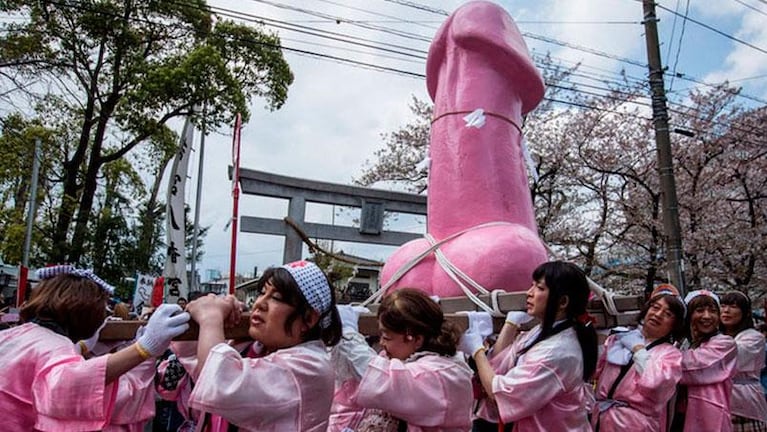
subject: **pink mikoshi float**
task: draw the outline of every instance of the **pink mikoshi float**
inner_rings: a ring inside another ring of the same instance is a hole
[[[522,148],[521,117],[536,107],[544,95],[543,79],[531,60],[527,47],[516,25],[506,11],[498,5],[484,1],[468,2],[455,11],[439,29],[430,47],[427,62],[427,87],[434,104],[429,153],[431,161],[428,183],[427,232],[425,238],[408,242],[396,250],[383,267],[380,284],[388,291],[411,286],[441,298],[494,290],[521,291],[530,287],[532,270],[547,259],[545,246],[538,236]]]

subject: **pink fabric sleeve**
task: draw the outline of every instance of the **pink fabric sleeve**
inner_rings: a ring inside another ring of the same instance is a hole
[[[701,385],[718,383],[730,378],[734,371],[737,359],[737,346],[731,337],[723,335],[716,335],[699,347],[682,351],[682,363],[683,375],[680,383],[687,385]]]
[[[332,349],[331,354],[331,361],[336,372],[336,383],[342,383],[348,380],[359,380],[364,374],[371,360],[377,356],[376,352],[369,346],[363,336],[357,332],[345,330],[341,339]]]
[[[676,349],[658,349],[661,347],[647,351],[649,355],[644,371],[640,374],[637,374],[636,386],[636,390],[648,400],[659,401],[666,401],[672,397],[679,382],[682,376],[682,353]]]
[[[123,425],[146,422],[155,415],[155,394],[153,385],[155,372],[154,358],[142,363],[130,371],[119,377],[117,396],[110,424]]]
[[[184,367],[184,368],[190,376],[193,374],[197,366],[197,341],[181,341],[179,342],[172,342],[170,348]]]
[[[32,385],[34,399],[33,403],[37,411],[36,429],[43,431],[81,430],[101,430],[108,421],[114,404],[117,387],[114,383],[105,386],[107,356],[97,357],[86,361],[72,349],[70,354],[54,353],[44,360],[44,364],[40,367]]]
[[[450,414],[448,410],[451,406],[451,402],[461,395],[452,395],[452,391],[447,391],[445,380],[459,379],[465,373],[465,395],[471,395],[469,372],[461,370],[457,364],[451,364],[448,359],[439,364],[432,363],[425,358],[404,364],[401,360],[378,356],[372,359],[361,381],[355,398],[358,404],[366,408],[382,409],[396,417],[422,426],[431,427],[442,425]]]
[[[765,337],[757,331],[744,331],[736,335],[735,341],[737,348],[737,368],[739,372],[761,371],[765,363]]]
[[[190,397],[190,404],[192,408],[212,413],[220,416],[244,429],[253,430],[300,430],[300,410],[301,404],[299,386],[291,370],[296,364],[288,364],[278,356],[259,358],[242,358],[237,350],[224,343],[215,346],[210,352]]]
[[[529,361],[518,365],[509,370],[505,375],[496,375],[492,381],[492,390],[502,421],[509,422],[531,416],[547,404],[556,396],[566,390],[554,366],[545,361]],[[570,362],[575,363],[582,360],[573,358]],[[528,351],[528,355],[533,353]]]

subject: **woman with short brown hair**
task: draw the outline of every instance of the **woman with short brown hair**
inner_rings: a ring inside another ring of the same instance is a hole
[[[29,302],[21,308],[22,325],[0,332],[0,365],[0,380],[3,384],[3,390],[0,394],[0,412],[6,414],[3,419],[3,430],[28,431],[103,430],[123,420],[132,424],[139,418],[150,418],[153,414],[153,394],[142,391],[148,387],[139,382],[118,382],[118,378],[140,365],[147,364],[147,370],[153,374],[153,362],[145,361],[160,354],[168,347],[171,339],[188,328],[189,315],[181,312],[176,305],[160,308],[144,329],[136,342],[127,348],[112,354],[85,359],[86,349],[94,345],[107,314],[106,305],[113,288],[90,271],[66,265],[40,269],[37,277],[42,280],[33,291]],[[150,395],[151,409],[142,412],[144,405],[136,403],[135,391]]]

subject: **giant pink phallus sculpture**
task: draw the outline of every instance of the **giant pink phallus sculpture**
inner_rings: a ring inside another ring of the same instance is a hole
[[[428,186],[427,232],[426,238],[409,242],[397,249],[384,266],[381,277],[382,286],[391,290],[403,287],[413,287],[441,297],[460,296],[465,292],[455,280],[474,292],[476,284],[487,290],[521,291],[529,288],[534,267],[547,260],[545,248],[538,236],[521,144],[521,117],[536,107],[544,95],[543,79],[533,64],[518,28],[503,8],[490,2],[476,1],[467,3],[455,11],[440,28],[431,45],[427,61],[427,87],[435,105],[429,150],[431,162]]]

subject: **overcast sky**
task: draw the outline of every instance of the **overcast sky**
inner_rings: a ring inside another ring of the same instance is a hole
[[[413,119],[407,105],[413,96],[428,101],[424,79],[414,76],[425,74],[425,56],[430,40],[445,17],[439,10],[452,11],[464,1],[340,0],[219,0],[210,2],[212,6],[248,14],[245,19],[260,17],[282,26],[300,26],[306,31],[332,32],[368,45],[385,43],[388,50],[411,53],[407,56],[318,37],[296,31],[267,27],[281,35],[283,46],[395,70],[386,72],[290,51],[284,53],[296,78],[283,108],[272,113],[265,110],[263,100],[253,100],[250,122],[243,127],[241,167],[309,179],[349,184],[383,145],[381,134],[395,130]],[[722,35],[673,14],[662,8],[658,10],[663,65],[698,80],[712,82],[728,79],[744,86],[744,94],[767,100],[767,4],[759,0],[667,0],[658,4],[728,35]],[[517,22],[521,31],[532,35],[525,40],[532,52],[542,55],[549,52],[562,63],[581,62],[581,72],[613,77],[623,68],[631,77],[644,78],[647,70],[631,63],[646,64],[641,2],[634,0],[517,0],[500,2]],[[231,217],[231,186],[226,173],[230,162],[231,135],[211,134],[206,139],[200,222],[209,227],[203,261],[197,268],[205,281],[208,268],[228,274],[231,231],[224,230]],[[238,241],[237,273],[252,275],[253,269],[281,264],[283,238],[239,232]],[[287,203],[241,195],[240,215],[281,218],[286,215]],[[392,248],[335,243],[336,249],[384,261]],[[315,222],[331,223],[331,209],[311,207],[306,215]],[[188,202],[194,207],[198,162],[192,162],[187,190]],[[682,91],[698,84],[685,80],[665,81],[672,91]],[[401,229],[419,229],[413,222]],[[335,223],[344,224],[340,216]]]

